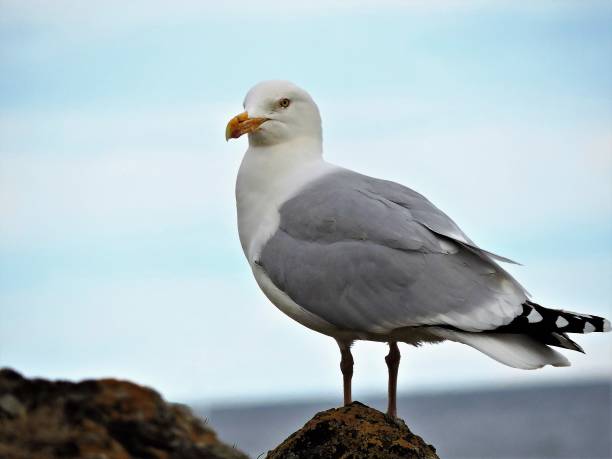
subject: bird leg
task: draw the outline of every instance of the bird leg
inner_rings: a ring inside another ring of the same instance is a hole
[[[385,359],[388,369],[389,378],[388,381],[388,405],[387,414],[395,418],[397,415],[396,396],[397,390],[397,381],[398,371],[401,355],[396,341],[388,342],[390,348],[389,352]]]
[[[343,376],[344,405],[348,405],[352,402],[351,385],[353,370],[353,365],[354,363],[350,348],[352,341],[337,341],[340,349],[341,355],[340,369],[341,369]]]

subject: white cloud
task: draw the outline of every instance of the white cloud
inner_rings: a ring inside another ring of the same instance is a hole
[[[58,157],[54,155],[3,155],[0,160],[0,216],[0,230],[3,247],[36,243],[42,238],[49,243],[77,238],[83,233],[91,235],[134,234],[162,228],[180,228],[204,221],[219,222],[230,219],[233,225],[233,184],[238,158],[231,158],[227,153],[151,152],[142,153],[114,153],[83,156]]]
[[[0,131],[6,151],[7,145],[28,143],[29,151],[33,150],[31,144],[37,145],[36,139],[43,138],[52,145],[41,148],[47,153],[56,154],[59,150],[81,155],[130,148],[135,150],[160,149],[159,144],[165,140],[173,147],[201,151],[202,147],[220,147],[224,145],[224,130],[226,121],[241,108],[240,98],[233,103],[206,100],[187,106],[175,106],[153,109],[149,107],[128,109],[124,107],[111,110],[101,109],[98,105],[93,108],[85,107],[79,110],[28,110],[0,111]]]
[[[519,120],[492,112],[493,122],[484,122],[468,112],[448,110],[448,106],[460,107],[460,101],[397,99],[389,105],[385,98],[367,97],[353,104],[327,97],[323,102],[326,159],[374,176],[394,180],[417,189],[457,220],[476,240],[494,231],[517,234],[547,225],[604,221],[612,214],[612,177],[611,132],[608,126],[585,123],[562,128],[553,118],[548,124],[534,127],[532,119]],[[105,113],[75,112],[19,114],[5,112],[0,118],[0,129],[5,139],[34,138],[41,127],[57,135],[58,150],[15,153],[3,152],[0,158],[0,227],[5,245],[37,237],[41,231],[70,238],[75,231],[104,232],[135,232],[158,225],[186,226],[198,221],[219,219],[232,226],[234,209],[233,185],[246,141],[225,143],[223,137],[224,124],[240,104],[211,102],[204,106],[185,106],[163,111]]]
[[[5,143],[24,144],[21,152],[0,151],[0,233],[4,247],[47,241],[69,240],[84,233],[89,235],[130,234],[161,227],[180,228],[205,221],[234,224],[234,183],[244,144],[226,144],[224,138],[225,123],[237,108],[221,103],[210,103],[205,107],[176,107],[170,110],[101,113],[85,111],[6,113],[0,114],[0,129]],[[43,147],[32,147],[28,139],[49,138]]]

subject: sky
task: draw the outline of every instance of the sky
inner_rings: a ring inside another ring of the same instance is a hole
[[[172,400],[220,403],[341,395],[338,349],[332,339],[304,328],[278,311],[257,288],[241,251],[236,229],[234,183],[247,139],[225,143],[225,123],[241,110],[246,90],[263,79],[290,79],[310,92],[322,111],[326,160],[367,174],[400,182],[421,192],[451,216],[482,247],[523,263],[508,268],[541,304],[612,317],[612,28],[612,3],[590,1],[490,2],[478,1],[388,1],[328,2],[313,0],[302,6],[265,0],[254,2],[160,1],[106,2],[0,0],[0,363],[32,376],[78,379],[111,375],[153,386]],[[448,343],[416,349],[403,345],[398,390],[408,392],[575,381],[592,378],[612,378],[612,336],[595,334],[577,337],[588,355],[567,352],[572,368],[523,371],[505,367],[466,346]],[[355,347],[354,395],[384,392],[386,387],[385,345],[359,342]]]

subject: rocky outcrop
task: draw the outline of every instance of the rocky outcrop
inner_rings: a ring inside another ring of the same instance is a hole
[[[380,412],[356,401],[348,406],[332,409],[318,413],[298,431],[289,436],[284,442],[268,454],[267,459],[314,459],[318,458],[341,459],[438,459],[434,447],[425,443],[419,436],[413,434],[402,420],[391,418]]]
[[[111,459],[247,459],[245,454],[219,441],[214,431],[182,405],[166,403],[156,391],[128,382],[112,379],[90,380],[77,383],[24,378],[12,370],[0,370],[0,459],[47,459],[56,458]]]
[[[247,459],[246,455],[232,447],[220,442],[213,430],[184,406],[165,402],[156,391],[130,382],[113,379],[87,380],[78,383],[25,378],[14,371],[4,368],[0,373],[0,459],[72,459]],[[438,459],[434,448],[412,433],[403,421],[391,418],[358,402],[318,413],[299,430],[268,454],[267,459],[352,459],[371,458]]]

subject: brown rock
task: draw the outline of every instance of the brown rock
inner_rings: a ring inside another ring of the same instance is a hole
[[[10,369],[2,369],[0,373],[0,459],[40,459],[63,458],[104,459],[246,459],[247,455],[219,441],[213,430],[208,427],[186,407],[165,402],[156,391],[128,382],[113,379],[91,380],[76,383],[61,381],[54,382],[41,379],[27,379]]]
[[[391,418],[376,410],[354,401],[348,406],[332,409],[318,413],[298,431],[290,436],[274,450],[268,453],[267,459],[313,459],[317,458],[342,459],[396,459],[439,459],[433,446],[427,444],[418,436],[413,434],[402,420]]]

